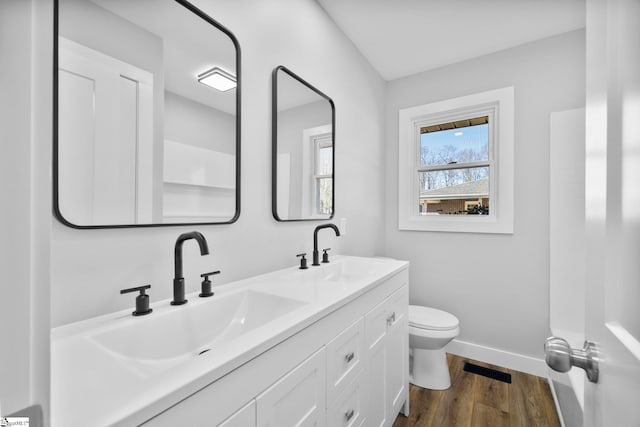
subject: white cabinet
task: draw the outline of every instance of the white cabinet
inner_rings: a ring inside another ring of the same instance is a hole
[[[366,357],[367,385],[370,394],[367,411],[369,422],[371,426],[379,427],[387,425],[388,411],[388,406],[386,402],[385,381],[386,377],[385,369],[386,359],[385,355],[386,351],[385,342],[387,327],[386,323],[388,315],[386,306],[382,304],[368,313],[365,318],[367,353]]]
[[[408,336],[407,323],[408,301],[408,273],[406,269],[383,281],[375,287],[320,319],[197,392],[145,422],[145,427],[161,427],[177,425],[216,425],[220,427],[287,427],[291,426],[338,427],[388,427],[392,425],[398,413],[408,401]]]
[[[366,355],[367,389],[369,393],[367,416],[369,425],[378,427],[392,425],[395,418],[402,406],[407,401],[408,383],[408,335],[407,326],[408,292],[405,285],[365,315],[366,345]]]
[[[325,351],[324,347],[282,378],[256,398],[257,406],[257,427],[325,426]]]
[[[386,360],[385,373],[387,376],[386,386],[387,398],[387,403],[389,405],[389,413],[392,418],[391,424],[402,407],[405,402],[408,402],[408,290],[405,286],[389,298],[388,303],[391,313],[391,317],[388,324],[387,335],[385,344],[386,350]]]
[[[218,427],[250,427],[256,425],[256,403],[254,398],[249,403],[218,425]]]

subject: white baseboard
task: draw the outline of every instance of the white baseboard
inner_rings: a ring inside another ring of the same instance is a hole
[[[547,367],[544,360],[481,345],[453,339],[445,348],[446,352],[488,363],[523,372],[545,378],[547,378]]]

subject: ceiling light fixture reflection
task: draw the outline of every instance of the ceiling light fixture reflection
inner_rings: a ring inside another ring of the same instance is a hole
[[[217,67],[214,67],[198,75],[197,79],[201,83],[220,91],[227,91],[236,87],[237,85],[235,76]]]
[[[454,136],[458,137],[463,135],[463,132],[459,131],[457,132],[456,133],[455,131]]]

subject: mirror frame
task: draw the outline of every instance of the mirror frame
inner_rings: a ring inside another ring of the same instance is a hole
[[[234,34],[204,12],[186,0],[173,0],[229,37],[236,50],[236,127],[236,151],[235,172],[236,192],[235,197],[236,207],[234,215],[230,220],[218,222],[157,223],[135,224],[76,225],[65,218],[60,210],[59,201],[58,171],[59,167],[58,160],[58,150],[59,146],[58,135],[58,89],[59,83],[58,76],[59,54],[58,46],[59,30],[59,0],[54,0],[53,21],[53,148],[52,159],[53,189],[53,214],[62,224],[75,229],[100,229],[123,228],[139,228],[176,226],[231,224],[237,221],[240,215],[241,207],[241,88],[241,49],[238,41]]]
[[[335,136],[335,106],[332,99],[283,65],[278,65],[272,72],[272,214],[275,220],[282,222],[311,221],[326,221],[334,218],[335,212]],[[330,216],[321,218],[305,218],[283,219],[278,216],[277,209],[277,150],[278,146],[277,141],[277,135],[278,129],[277,125],[278,117],[278,72],[283,72],[299,82],[329,102],[331,109],[332,141],[333,150],[332,161],[332,211]]]

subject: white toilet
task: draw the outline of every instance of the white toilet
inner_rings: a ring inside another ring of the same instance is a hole
[[[409,329],[409,344],[413,361],[410,376],[410,383],[427,389],[442,390],[449,388],[451,384],[449,371],[444,348],[452,339],[459,335],[459,322],[455,316],[447,312],[429,307],[410,305],[408,311]]]

